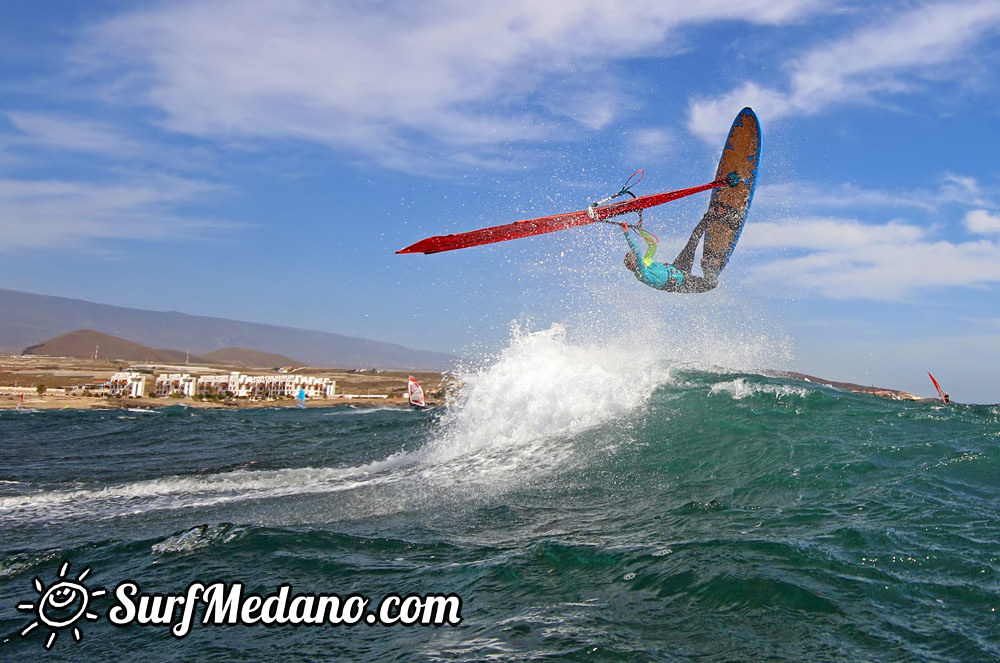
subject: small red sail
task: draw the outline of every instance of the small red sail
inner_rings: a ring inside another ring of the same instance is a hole
[[[948,403],[949,399],[947,395],[941,388],[938,382],[928,370],[928,374],[941,399],[943,403]]]

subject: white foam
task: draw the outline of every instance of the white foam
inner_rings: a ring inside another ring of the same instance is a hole
[[[415,411],[412,408],[400,406],[378,406],[362,407],[351,405],[346,406],[336,406],[333,411],[322,414],[321,416],[335,416],[358,415],[372,414],[378,412],[409,413]]]
[[[0,498],[0,515],[34,515],[49,518],[67,517],[82,510],[107,518],[153,510],[204,507],[229,502],[303,494],[330,493],[346,490],[379,480],[378,474],[410,463],[404,455],[396,455],[381,461],[353,468],[302,468],[252,471],[240,470],[205,476],[175,476],[115,485],[99,489],[57,490]]]
[[[656,387],[670,378],[668,365],[648,355],[644,357],[626,346],[590,343],[570,343],[564,326],[556,324],[546,330],[527,334],[515,326],[512,341],[493,362],[480,369],[460,372],[457,377],[463,386],[442,419],[440,433],[427,449],[427,460],[440,461],[489,448],[514,448],[541,440],[564,439],[587,429],[610,421],[643,404]]]
[[[151,546],[152,553],[156,555],[177,554],[189,553],[198,550],[217,545],[229,543],[240,538],[245,534],[246,530],[239,527],[227,524],[217,525],[199,525]]]
[[[809,393],[809,389],[784,385],[778,385],[767,383],[748,382],[746,378],[741,377],[729,381],[716,383],[711,386],[710,395],[715,396],[723,393],[728,394],[735,400],[740,400],[756,394],[772,394],[778,400],[792,396],[799,397],[806,397]]]

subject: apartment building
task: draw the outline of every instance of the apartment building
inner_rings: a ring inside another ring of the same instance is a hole
[[[155,381],[154,392],[157,397],[168,397],[175,394],[185,397],[193,397],[196,393],[197,380],[190,374],[185,373],[183,374],[162,374],[157,376]]]
[[[308,398],[323,399],[334,398],[336,389],[336,380],[324,377],[293,375],[265,375],[253,376],[234,372],[224,374],[214,374],[195,377],[189,374],[164,374],[156,378],[155,394],[159,397],[166,397],[176,393],[188,397],[203,397],[220,396],[263,400],[297,396],[300,390],[304,390]]]
[[[132,371],[125,372],[117,372],[113,374],[107,384],[107,392],[109,396],[118,397],[139,398],[145,395],[147,376],[144,374]]]

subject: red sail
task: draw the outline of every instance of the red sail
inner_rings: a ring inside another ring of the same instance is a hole
[[[397,254],[416,253],[429,254],[537,235],[589,224],[662,204],[667,202],[726,185],[725,179],[681,190],[649,195],[580,211],[526,220],[457,234],[429,237],[398,251]]]
[[[414,376],[409,376],[408,381],[408,387],[409,403],[414,406],[422,408],[426,406],[422,389]]]
[[[948,401],[945,394],[941,388],[938,382],[928,370],[928,374],[940,397],[943,403],[947,403]]]

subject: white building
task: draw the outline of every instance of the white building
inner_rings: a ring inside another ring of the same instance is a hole
[[[145,393],[147,376],[141,373],[129,371],[130,372],[117,372],[112,375],[108,383],[108,395],[115,397],[141,398]]]
[[[336,380],[326,377],[291,375],[265,375],[253,376],[233,372],[226,374],[217,374],[201,376],[195,382],[194,393],[201,397],[217,395],[260,400],[296,397],[300,389],[304,389],[308,398],[321,399],[334,398],[336,390]]]
[[[277,375],[266,375],[262,376],[252,376],[249,390],[248,397],[255,400],[272,399],[286,396],[286,384],[291,378],[291,376]]]
[[[329,399],[335,397],[336,381],[330,378],[311,376],[293,376],[294,379],[290,386],[291,390],[287,395],[297,396],[300,389],[304,389],[308,398]]]
[[[182,374],[162,374],[157,377],[155,383],[155,393],[157,397],[166,397],[176,394],[187,397],[193,397],[196,392],[196,379],[188,373]]]
[[[246,397],[249,384],[249,376],[243,375],[237,372],[232,372],[227,374],[217,374],[202,376],[197,379],[196,388],[196,394],[200,396],[207,396],[218,395],[230,397]]]

